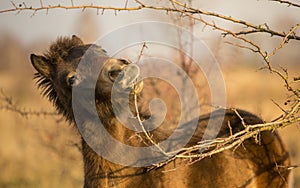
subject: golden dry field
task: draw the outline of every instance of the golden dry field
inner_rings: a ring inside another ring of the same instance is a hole
[[[54,115],[22,115],[15,111],[44,112],[54,112],[52,105],[44,98],[40,96],[40,92],[32,79],[34,71],[29,60],[29,56],[30,52],[42,52],[35,47],[24,50],[16,43],[10,42],[10,44],[3,42],[0,47],[0,90],[1,88],[0,111],[0,187],[6,188],[25,187],[23,188],[32,187],[47,188],[58,187],[82,187],[83,183],[83,165],[81,155],[79,151],[80,140],[78,134],[73,127],[65,122],[60,116]],[[226,85],[227,95],[227,106],[244,109],[257,114],[266,121],[270,121],[281,115],[281,110],[275,105],[273,101],[284,107],[284,103],[288,97],[282,80],[267,71],[258,70],[259,66],[233,62],[232,64],[222,64],[222,70]],[[279,130],[279,132],[290,151],[293,162],[296,165],[300,164],[300,144],[299,139],[300,133],[298,125],[290,125],[290,126]],[[288,68],[290,75],[299,76],[300,64],[295,64]],[[300,169],[296,168],[294,171],[294,187],[300,187]],[[5,97],[13,99],[5,101]],[[16,109],[6,109],[11,107]],[[6,106],[11,102],[12,105]]]

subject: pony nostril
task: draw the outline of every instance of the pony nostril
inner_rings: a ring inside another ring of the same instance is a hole
[[[123,59],[119,59],[119,61],[120,61],[124,64],[129,65],[131,62],[129,60]]]
[[[119,75],[122,71],[121,69],[118,69],[114,70],[108,71],[108,76],[111,81],[114,82],[115,80]]]

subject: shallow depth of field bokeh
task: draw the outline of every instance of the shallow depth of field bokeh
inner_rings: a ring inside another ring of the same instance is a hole
[[[60,116],[40,116],[30,115],[27,117],[5,109],[1,109],[0,114],[0,167],[2,171],[0,175],[0,187],[81,187],[83,179],[83,166],[78,146],[80,142],[79,136],[73,127],[63,121]],[[238,62],[232,62],[231,64],[223,65],[223,72],[227,88],[227,93],[228,107],[236,107],[248,110],[261,116],[264,120],[269,121],[277,117],[281,112],[279,108],[271,101],[273,100],[283,106],[287,96],[282,81],[267,71],[259,71],[256,65],[248,66],[242,65]],[[29,61],[29,53],[28,49],[22,49],[16,38],[10,37],[6,37],[0,44],[1,67],[0,82],[1,88],[6,95],[10,96],[17,105],[25,110],[54,112],[54,108],[46,99],[41,97],[32,78],[34,71]],[[300,144],[298,140],[300,133],[297,125],[292,125],[279,131],[290,150],[294,165],[300,163]],[[289,68],[291,75],[298,73],[300,67],[297,63]],[[295,169],[295,180],[299,186],[300,177],[299,169]],[[10,63],[19,61],[18,64]]]
[[[29,60],[30,53],[43,53],[54,39],[39,40],[25,45],[19,42],[20,36],[12,35],[8,32],[2,32],[0,36],[0,87],[1,91],[0,112],[0,187],[39,187],[43,188],[58,187],[83,187],[83,165],[80,150],[80,137],[72,125],[67,124],[60,116],[34,115],[23,116],[16,112],[5,108],[6,102],[2,100],[4,95],[11,97],[13,103],[22,111],[41,111],[54,112],[55,110],[47,99],[42,97],[33,80],[34,70]],[[284,107],[289,95],[284,86],[283,80],[265,70],[259,70],[263,65],[262,61],[258,56],[251,52],[225,43],[222,37],[207,41],[209,46],[220,64],[226,85],[227,95],[227,107],[234,107],[244,109],[259,115],[266,121],[270,121],[278,117],[282,112],[278,106]],[[276,66],[279,70],[281,65],[288,70],[290,77],[299,76],[300,70],[299,55],[300,47],[299,42],[292,42],[289,47],[278,54],[275,59]],[[300,164],[300,143],[298,139],[300,135],[299,125],[291,125],[278,131],[289,149],[294,165]],[[75,34],[90,42],[97,39],[91,35],[85,34],[89,31],[83,31],[79,29],[73,29]],[[294,173],[294,187],[300,187],[300,168],[295,168]]]

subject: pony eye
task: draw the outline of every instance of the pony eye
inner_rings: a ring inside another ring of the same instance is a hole
[[[75,76],[71,76],[71,77],[67,79],[67,82],[69,86],[73,86],[75,82],[76,79]]]
[[[77,78],[75,74],[76,73],[71,72],[73,73],[69,73],[66,78],[66,82],[68,86],[74,86],[76,84]]]

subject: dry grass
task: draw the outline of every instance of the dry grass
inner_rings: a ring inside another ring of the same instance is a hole
[[[2,172],[0,175],[0,187],[53,187],[82,187],[83,174],[82,167],[81,154],[73,144],[79,142],[79,137],[72,127],[63,122],[56,122],[60,119],[54,116],[48,117],[37,117],[31,116],[27,118],[21,116],[13,112],[5,111],[1,111],[0,114],[0,165]],[[32,75],[26,74],[22,75],[17,79],[7,74],[1,74],[0,79],[1,86],[12,96],[16,99],[17,104],[33,110],[37,110],[42,109],[52,111],[54,110],[47,100],[41,98],[38,91],[34,88],[34,84],[31,80]],[[30,77],[22,77],[25,75]]]

